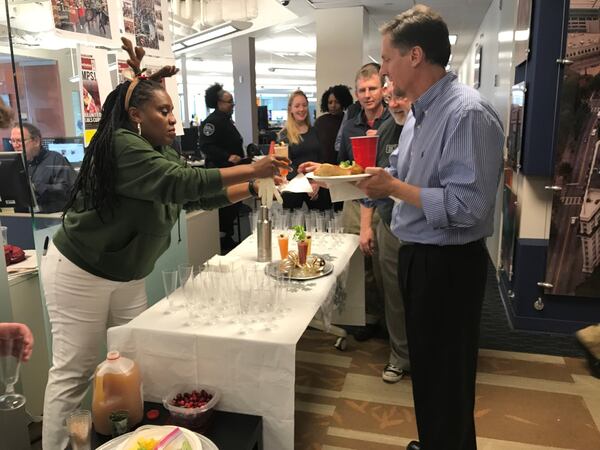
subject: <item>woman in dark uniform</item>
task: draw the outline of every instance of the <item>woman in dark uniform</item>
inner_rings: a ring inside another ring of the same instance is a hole
[[[243,144],[243,139],[232,120],[232,115],[235,104],[231,93],[224,90],[221,84],[215,83],[205,91],[205,102],[207,107],[215,110],[200,124],[200,150],[205,156],[206,168],[222,168],[229,167],[239,164],[244,157]],[[219,218],[221,237],[221,247],[222,253],[226,253],[236,245],[232,238],[234,229],[233,225],[239,210],[239,202],[219,209]]]

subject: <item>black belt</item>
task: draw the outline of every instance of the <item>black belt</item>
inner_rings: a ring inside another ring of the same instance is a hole
[[[481,239],[467,243],[461,244],[449,244],[445,245],[437,244],[431,244],[414,242],[410,242],[402,241],[402,245],[405,246],[410,245],[422,247],[446,247],[450,248],[463,247],[467,247],[479,245],[483,245],[486,239],[482,238]]]

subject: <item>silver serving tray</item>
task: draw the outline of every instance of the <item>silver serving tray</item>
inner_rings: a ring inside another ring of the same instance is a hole
[[[332,263],[326,262],[325,266],[324,266],[322,271],[315,274],[303,274],[300,268],[294,268],[290,278],[291,280],[300,281],[310,280],[320,278],[328,275],[333,272],[334,267]],[[279,271],[279,267],[281,263],[281,259],[270,263],[266,265],[265,269],[265,273],[270,276],[276,278]]]

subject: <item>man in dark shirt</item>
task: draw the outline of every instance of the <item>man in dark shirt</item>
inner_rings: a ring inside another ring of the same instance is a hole
[[[394,202],[390,199],[380,200],[376,205],[371,201],[364,201],[361,205],[361,216],[360,247],[363,254],[378,258],[381,273],[385,306],[385,320],[389,336],[390,346],[390,353],[388,362],[382,373],[383,382],[394,383],[401,380],[410,367],[406,334],[404,308],[401,296],[398,295],[398,254],[400,246],[400,242],[391,231],[390,226]],[[394,89],[393,82],[389,81],[384,88],[384,97],[391,115],[378,129],[377,167],[389,167],[389,156],[397,148],[400,135],[410,108],[410,102],[399,89]],[[380,219],[376,227],[371,224],[375,209],[379,215]]]
[[[34,188],[37,203],[42,213],[52,213],[61,211],[69,198],[76,177],[76,173],[66,158],[59,153],[47,150],[41,144],[42,139],[40,129],[29,123],[23,123],[23,138],[22,140],[20,127],[14,127],[11,131],[11,143],[15,151],[23,152],[23,141],[25,145],[25,152],[28,165],[29,175]]]
[[[353,160],[352,148],[350,138],[358,136],[365,136],[370,129],[376,129],[389,117],[389,113],[383,102],[383,81],[379,74],[379,65],[375,63],[370,63],[363,66],[358,72],[355,79],[355,83],[356,95],[361,108],[358,113],[352,112],[357,107],[351,106],[347,112],[346,120],[342,123],[339,133],[340,140],[338,154],[338,162],[349,160]]]
[[[351,110],[356,108],[352,105],[347,112],[347,117],[354,116],[345,120],[340,129],[340,144],[338,154],[338,162],[349,160],[353,160],[351,137],[364,136],[371,130],[377,130],[380,126],[389,116],[389,112],[383,101],[383,80],[379,74],[380,65],[374,63],[368,63],[361,67],[355,76],[355,92],[361,108],[357,113]],[[363,341],[369,339],[376,330],[375,325],[383,315],[383,291],[378,261],[368,255],[365,259],[365,297],[367,326],[357,330],[353,334],[356,340]],[[345,201],[343,208],[343,221],[344,233],[360,234],[360,205],[358,201]],[[373,219],[373,227],[378,222],[379,216],[375,215]]]

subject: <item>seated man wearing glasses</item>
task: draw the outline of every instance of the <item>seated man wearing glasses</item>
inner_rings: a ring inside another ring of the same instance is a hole
[[[30,123],[23,123],[23,138],[19,127],[14,127],[11,131],[11,144],[16,152],[22,152],[24,144],[29,174],[35,193],[40,212],[47,213],[61,212],[69,197],[76,178],[76,173],[66,158],[59,153],[47,150],[42,145],[42,137],[39,129]]]

